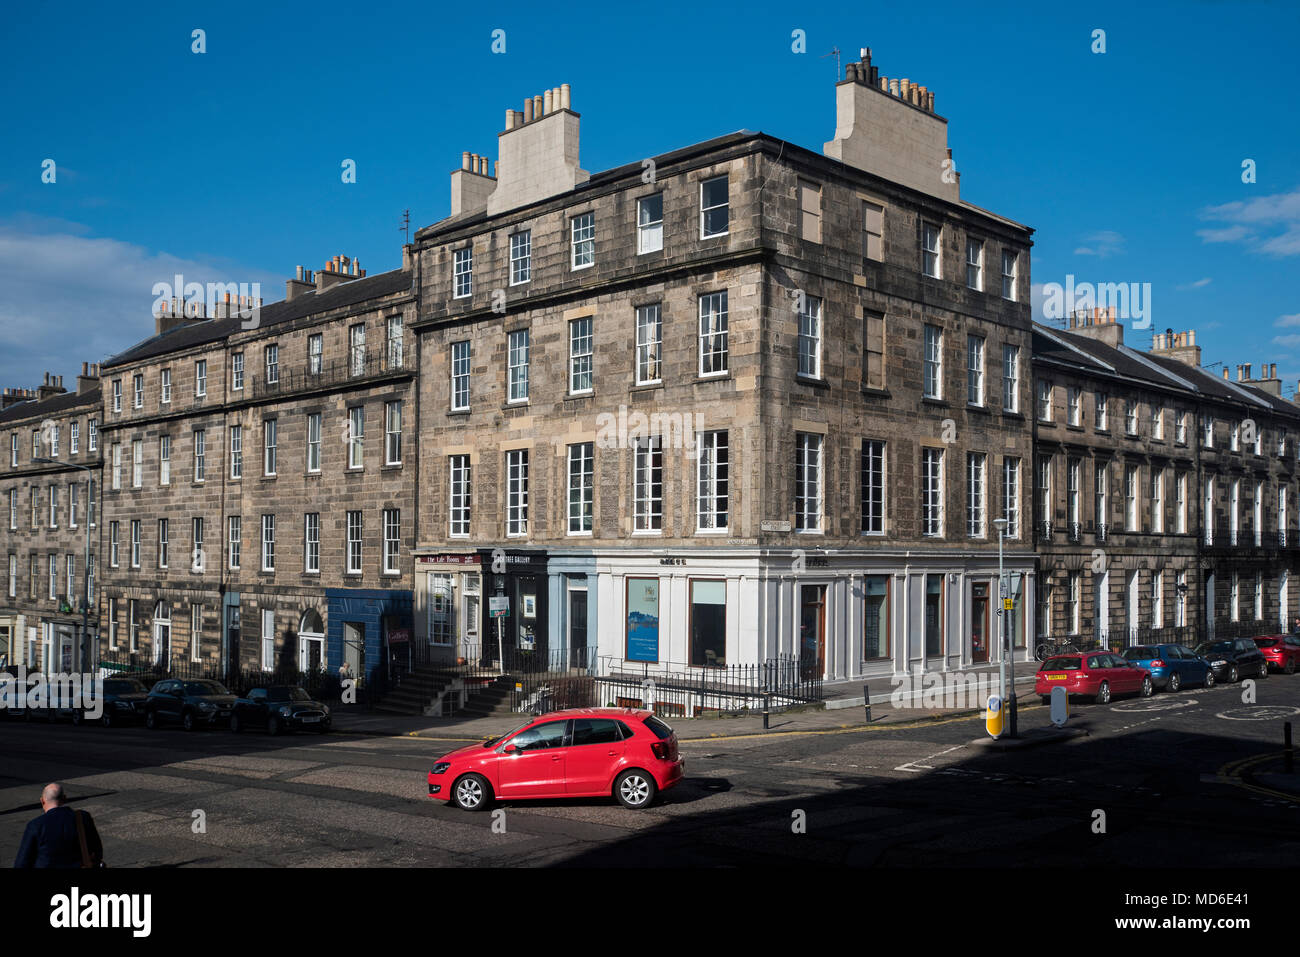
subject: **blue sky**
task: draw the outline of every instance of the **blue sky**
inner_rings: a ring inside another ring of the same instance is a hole
[[[66,376],[153,333],[152,286],[178,272],[198,281],[260,281],[267,302],[279,298],[295,264],[318,268],[335,253],[356,256],[371,273],[399,265],[403,209],[416,229],[448,214],[449,175],[465,149],[493,156],[506,107],[521,109],[524,97],[567,82],[583,119],[582,166],[594,172],[746,127],[818,150],[834,133],[834,46],[847,61],[868,45],[882,73],[928,85],[945,117],[965,199],[1034,227],[1033,282],[1151,282],[1152,329],[1126,338],[1145,349],[1151,331],[1197,329],[1205,363],[1277,362],[1288,395],[1300,377],[1300,144],[1294,47],[1300,38],[1300,8],[1292,3],[1090,4],[1077,10],[1041,3],[824,4],[808,10],[788,3],[603,5],[580,17],[567,4],[59,4],[38,0],[11,8],[0,41],[0,77],[9,96],[0,152],[0,385],[34,385],[44,369]],[[340,182],[343,160],[356,161],[356,183]],[[506,53],[490,51],[494,29],[505,30]],[[806,31],[807,53],[791,52],[795,29]],[[1256,161],[1256,183],[1241,182],[1244,159]],[[192,53],[194,29],[205,30],[206,53]],[[56,182],[41,182],[45,159],[55,160]],[[1105,30],[1106,53],[1091,52],[1096,29]]]

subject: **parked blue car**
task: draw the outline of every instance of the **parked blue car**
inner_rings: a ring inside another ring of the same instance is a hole
[[[1185,646],[1175,643],[1144,645],[1127,648],[1123,654],[1124,659],[1149,670],[1154,686],[1176,693],[1183,684],[1204,684],[1206,688],[1212,688],[1215,683],[1214,671],[1209,661]]]

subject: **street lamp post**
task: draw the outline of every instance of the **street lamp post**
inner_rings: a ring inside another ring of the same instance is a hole
[[[69,462],[62,462],[49,458],[33,458],[32,462],[40,464],[61,465],[88,472],[86,510],[85,522],[86,534],[83,574],[82,625],[77,666],[78,671],[83,670],[86,660],[90,657],[88,645],[89,584],[91,549],[90,522],[90,510],[94,495],[93,480],[94,468]]]
[[[1009,632],[1006,619],[1006,601],[1009,596],[1004,571],[1003,551],[1008,519],[1004,518],[993,519],[998,531],[999,557],[999,598],[998,609],[999,635],[1002,651],[1000,662],[1000,694],[1004,707],[1009,707],[1008,663],[1010,656],[1010,643],[1008,639]],[[1015,736],[1014,707],[1009,714],[1011,718],[1010,736]]]

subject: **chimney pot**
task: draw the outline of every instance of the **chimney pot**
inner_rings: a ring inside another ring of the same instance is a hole
[[[553,110],[553,104],[552,99],[553,97],[552,90],[548,89],[543,93],[543,115],[549,115]]]
[[[526,123],[530,122],[534,119],[533,112],[533,99],[530,97],[525,100],[524,109],[524,122]]]
[[[533,98],[533,111],[534,119],[539,119],[544,115],[543,106],[543,95],[535,95]]]
[[[566,83],[560,86],[560,108],[567,110],[571,109],[571,85]]]
[[[511,109],[507,109],[505,117],[505,130],[510,132],[514,127],[514,111]]]

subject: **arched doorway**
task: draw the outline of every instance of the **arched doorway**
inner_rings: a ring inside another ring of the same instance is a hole
[[[155,607],[153,615],[153,664],[158,665],[170,666],[170,653],[171,621],[170,604],[165,600],[159,600]]]
[[[325,664],[324,649],[324,627],[320,614],[313,609],[309,609],[302,616],[299,629],[299,669],[305,672],[322,670]]]

